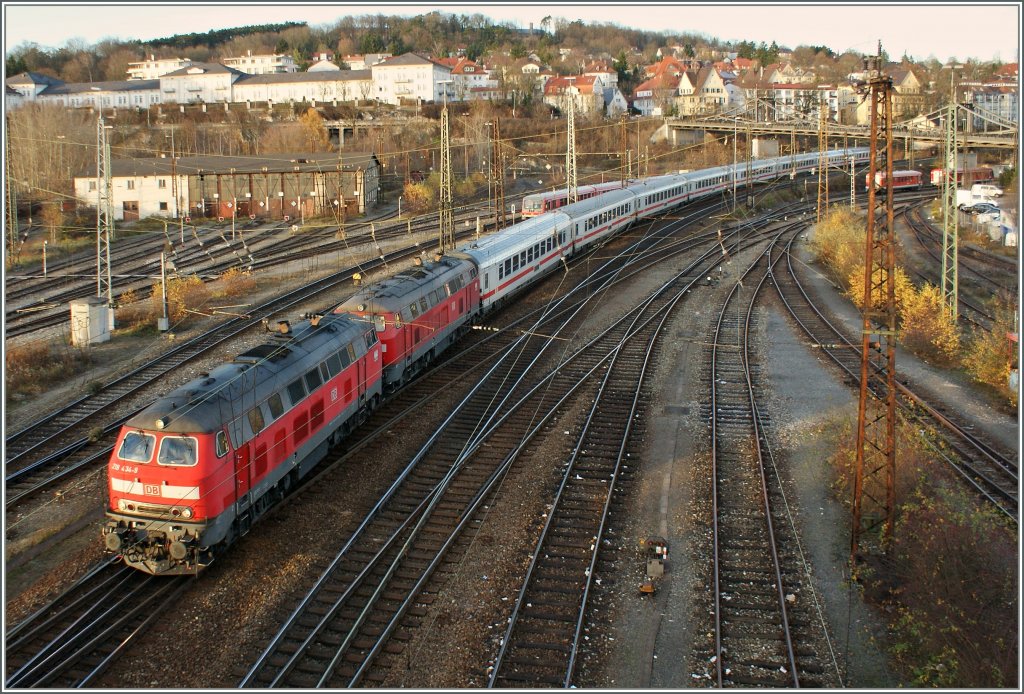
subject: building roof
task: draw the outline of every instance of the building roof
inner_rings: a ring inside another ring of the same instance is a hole
[[[552,78],[547,81],[544,87],[544,96],[560,94],[566,92],[569,88],[574,87],[582,94],[590,94],[594,93],[595,83],[597,79],[594,75],[576,75],[578,76],[558,77]]]
[[[285,153],[263,156],[196,156],[176,157],[173,163],[173,173],[179,176],[233,172],[243,174],[250,173],[261,174],[266,167],[267,173],[294,172],[305,172],[336,171],[339,164],[339,154],[332,152],[311,153]],[[111,161],[111,176],[116,177],[139,176],[172,176],[172,160],[167,157],[152,158],[116,159]],[[379,163],[374,153],[345,152],[340,161],[345,172],[368,168]],[[91,171],[87,168],[75,175],[80,178],[95,178],[95,164]]]
[[[159,79],[149,80],[129,80],[59,84],[48,87],[40,93],[45,96],[63,94],[75,94],[95,92],[129,92],[159,89]]]
[[[56,85],[63,84],[62,80],[39,73],[30,71],[7,78],[5,82],[8,85],[38,85],[42,84],[49,85]]]
[[[439,65],[450,69],[450,67],[423,55],[410,52],[399,56],[390,58],[372,67],[398,67],[418,65]]]
[[[240,77],[234,86],[245,86],[263,84],[278,84],[316,82],[330,82],[349,81],[372,80],[372,74],[370,69],[364,70],[340,70],[287,73],[279,73],[252,75],[247,74]]]
[[[240,76],[248,74],[243,72],[219,63],[196,62],[164,75],[161,79],[166,78],[187,77],[196,74],[234,74]]]

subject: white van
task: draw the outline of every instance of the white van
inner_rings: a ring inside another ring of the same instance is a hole
[[[994,185],[986,184],[974,184],[971,188],[972,195],[979,197],[983,196],[988,197],[997,197],[1003,195],[1003,190]]]

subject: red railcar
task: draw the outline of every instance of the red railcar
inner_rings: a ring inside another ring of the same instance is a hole
[[[568,195],[568,189],[531,194],[524,197],[522,216],[527,217],[536,216],[559,208],[569,204]],[[611,190],[622,189],[623,183],[616,181],[577,187],[577,200],[584,200]],[[626,181],[627,185],[634,181]]]
[[[969,187],[974,184],[979,183],[985,183],[993,181],[995,177],[993,171],[990,167],[979,167],[967,168],[959,167],[956,171],[956,183],[958,187]],[[948,174],[948,169],[942,168],[933,168],[930,173],[930,180],[932,185],[939,186],[943,184],[943,180]]]
[[[920,189],[923,184],[923,176],[922,172],[914,170],[897,170],[893,172],[893,186],[894,190],[913,190]],[[876,172],[875,177],[875,189],[882,189],[886,187],[886,177],[885,172]],[[865,180],[866,190],[870,183],[870,173],[865,175]]]

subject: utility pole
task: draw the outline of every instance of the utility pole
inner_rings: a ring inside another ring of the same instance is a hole
[[[880,546],[883,551],[890,549],[895,520],[896,320],[895,280],[895,247],[892,162],[892,79],[881,74],[881,47],[879,42],[878,57],[866,59],[871,105],[870,155],[865,258],[863,305],[862,350],[851,546],[851,573],[856,576],[858,557],[867,536],[881,526]],[[884,157],[885,199],[880,202],[874,185],[880,157]]]
[[[108,303],[109,328],[113,329],[115,325],[110,260],[110,242],[113,236],[112,185],[110,167],[110,148],[106,125],[101,114],[98,119],[97,134],[97,296],[106,296]]]
[[[573,203],[578,201],[576,162],[575,133],[575,96],[573,92],[573,81],[567,91],[568,99],[567,149],[566,160],[566,179],[568,191],[568,202]]]
[[[819,224],[827,211],[828,201],[828,182],[827,167],[828,161],[827,154],[828,150],[827,141],[827,122],[826,103],[822,92],[819,101],[819,127],[818,131],[819,151],[817,205],[817,221]]]
[[[8,248],[7,261],[8,267],[14,263],[18,247],[18,220],[16,187],[14,181],[12,157],[8,156],[5,161],[6,174],[5,178],[6,208],[6,226],[8,230]],[[10,133],[10,116],[4,116],[7,120],[7,132]]]
[[[438,82],[443,88],[443,105],[441,123],[441,156],[439,202],[439,223],[440,229],[439,252],[442,253],[455,248],[453,210],[449,112],[447,102],[447,89],[452,80]]]
[[[746,125],[745,156],[746,165],[745,170],[746,185],[745,188],[745,206],[749,207],[751,203],[752,175],[752,151],[751,128],[749,121]]]
[[[624,112],[620,117],[621,150],[619,171],[620,175],[620,183],[621,187],[625,188],[626,172],[627,148],[627,140],[626,117]]]
[[[499,120],[496,116],[493,122],[492,138],[492,177],[494,181],[494,193],[496,209],[496,224],[498,229],[504,229],[507,223],[505,208],[503,160],[501,148]]]
[[[957,182],[957,110],[954,81],[955,69],[962,66],[951,63],[944,67],[950,70],[951,80],[950,102],[947,111],[944,148],[943,209],[943,248],[941,270],[943,303],[955,323],[958,316],[958,216],[956,200]],[[964,175],[966,180],[966,166]]]

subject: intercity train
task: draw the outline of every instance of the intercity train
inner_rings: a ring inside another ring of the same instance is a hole
[[[639,221],[660,216],[674,208],[746,184],[748,172],[754,184],[817,170],[818,152],[633,180],[525,220],[432,259],[422,260],[394,276],[365,286],[330,312],[290,324],[282,320],[262,343],[154,401],[122,426],[108,463],[108,500],[103,533],[106,547],[134,568],[153,574],[195,574],[246,532],[387,397],[417,375],[485,315],[558,268],[567,259],[600,243]],[[869,161],[867,148],[830,150],[827,161],[831,168]]]

